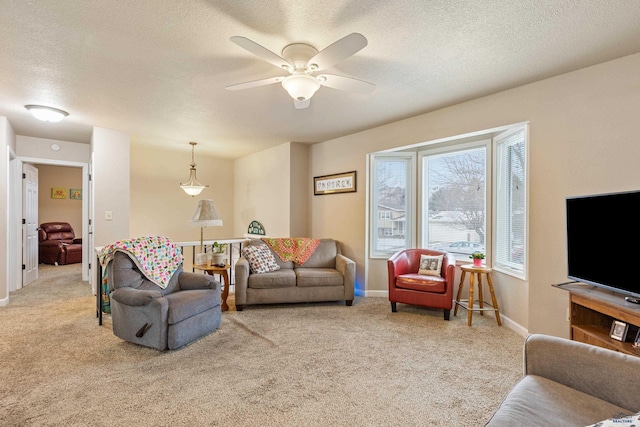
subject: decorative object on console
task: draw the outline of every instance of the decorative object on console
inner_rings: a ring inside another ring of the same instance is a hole
[[[206,264],[206,254],[204,254],[204,246],[203,231],[204,227],[213,226],[222,226],[223,222],[216,211],[213,200],[207,199],[199,201],[195,212],[191,220],[191,225],[200,226],[201,230],[200,239],[200,254],[196,254],[196,264]]]
[[[247,234],[251,236],[265,236],[265,230],[263,226],[259,221],[253,220],[249,225],[247,230]]]
[[[25,105],[25,107],[33,116],[39,120],[52,123],[58,122],[64,119],[69,113],[65,111],[56,108],[38,105]]]
[[[625,341],[629,325],[626,323],[616,320],[612,324],[610,332],[610,337],[613,339],[624,342]]]
[[[338,193],[355,192],[357,191],[356,184],[356,171],[350,171],[350,172],[314,177],[314,195],[322,195]]]
[[[189,195],[194,196],[200,194],[204,188],[208,187],[208,185],[204,185],[200,183],[197,179],[196,174],[196,164],[194,160],[194,151],[196,142],[188,142],[192,147],[192,160],[190,164],[190,173],[188,181],[185,183],[180,183],[180,187]]]

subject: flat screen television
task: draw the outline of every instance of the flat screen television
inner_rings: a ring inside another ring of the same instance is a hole
[[[635,270],[635,267],[629,268],[628,260],[636,255],[635,251],[640,249],[640,191],[604,194],[566,198],[567,251],[568,259],[568,277],[576,281],[616,291],[640,299],[640,277]]]

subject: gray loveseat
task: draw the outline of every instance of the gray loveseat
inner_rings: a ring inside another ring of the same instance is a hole
[[[524,378],[513,388],[486,426],[509,426],[585,426],[594,424],[621,414],[631,415],[640,411],[640,358],[570,340],[543,335],[530,335],[525,342],[524,361]]]
[[[150,281],[143,275],[128,255],[122,252],[116,252],[108,268],[108,279],[113,330],[114,334],[126,341],[161,350],[179,348],[204,335],[216,330],[221,322],[221,284],[208,275],[184,272],[181,265],[173,274],[167,287],[163,289]]]
[[[242,257],[235,263],[235,301],[237,310],[241,311],[245,305],[281,303],[317,302],[326,301],[345,301],[347,306],[351,305],[354,298],[355,276],[355,262],[341,254],[339,243],[332,239],[321,239],[320,243],[314,253],[305,263],[301,265],[291,261],[285,263],[269,248],[281,269],[275,271],[256,274],[251,273],[249,263],[246,258]],[[254,239],[249,241],[246,245],[267,245],[262,240]]]

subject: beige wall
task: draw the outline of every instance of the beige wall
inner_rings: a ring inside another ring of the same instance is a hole
[[[147,146],[137,145],[134,141],[131,146],[131,214],[130,219],[131,237],[150,235],[164,235],[176,241],[200,241],[200,227],[191,226],[190,220],[196,209],[199,199],[212,199],[223,222],[223,227],[209,227],[204,229],[204,240],[229,238],[233,237],[234,223],[233,199],[234,182],[233,161],[211,157],[199,151],[196,145],[195,156],[198,181],[208,186],[197,196],[191,197],[180,188],[179,183],[188,181],[191,158],[191,146],[187,143],[175,150],[156,148],[151,149]]]
[[[254,220],[258,221],[264,226],[266,235],[274,237],[290,237],[290,147],[288,142],[267,150],[235,160],[235,181],[236,185],[235,198],[236,236],[243,236],[247,231],[248,225]]]
[[[366,255],[365,246],[366,221],[365,166],[367,153],[526,121],[530,121],[530,226],[529,281],[524,283],[502,274],[494,274],[494,280],[503,313],[530,332],[567,336],[569,332],[566,311],[568,300],[566,292],[551,288],[551,284],[567,280],[564,201],[567,196],[583,194],[640,189],[640,146],[637,139],[640,129],[637,113],[640,102],[640,53],[614,61],[475,100],[437,111],[312,146],[312,166],[309,176],[319,175],[356,169],[358,173],[358,193],[312,198],[312,234],[330,236],[343,241],[358,264],[357,279],[360,286],[368,290],[383,290],[387,287],[384,260],[370,260],[368,282],[364,285]],[[341,212],[341,221],[335,221],[335,212]]]
[[[247,231],[248,225],[255,219],[264,226],[266,235],[273,237],[304,237],[310,235],[309,216],[309,205],[311,184],[308,178],[310,149],[308,145],[288,142],[235,161],[235,178],[236,186],[235,197],[236,235],[243,236]]]
[[[92,164],[92,186],[94,199],[92,216],[93,220],[93,233],[91,247],[103,246],[121,239],[130,238],[130,175],[129,171],[130,157],[130,138],[128,133],[106,128],[94,127],[91,140]],[[112,220],[106,220],[106,212],[111,212]]]
[[[45,165],[36,165],[38,172],[38,223],[53,222],[68,222],[72,227],[77,238],[82,237],[82,200],[75,200],[70,198],[70,189],[82,189],[82,168]],[[66,199],[55,199],[51,197],[51,191],[52,187],[63,188],[66,190]]]

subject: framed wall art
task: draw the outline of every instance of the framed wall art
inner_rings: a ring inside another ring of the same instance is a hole
[[[350,172],[314,177],[314,195],[322,195],[340,193],[357,192],[356,183],[356,171],[350,171]]]
[[[51,189],[51,198],[56,199],[65,199],[66,197],[66,189],[62,188],[55,188],[55,187]]]
[[[70,199],[75,200],[82,200],[82,189],[69,189]]]

